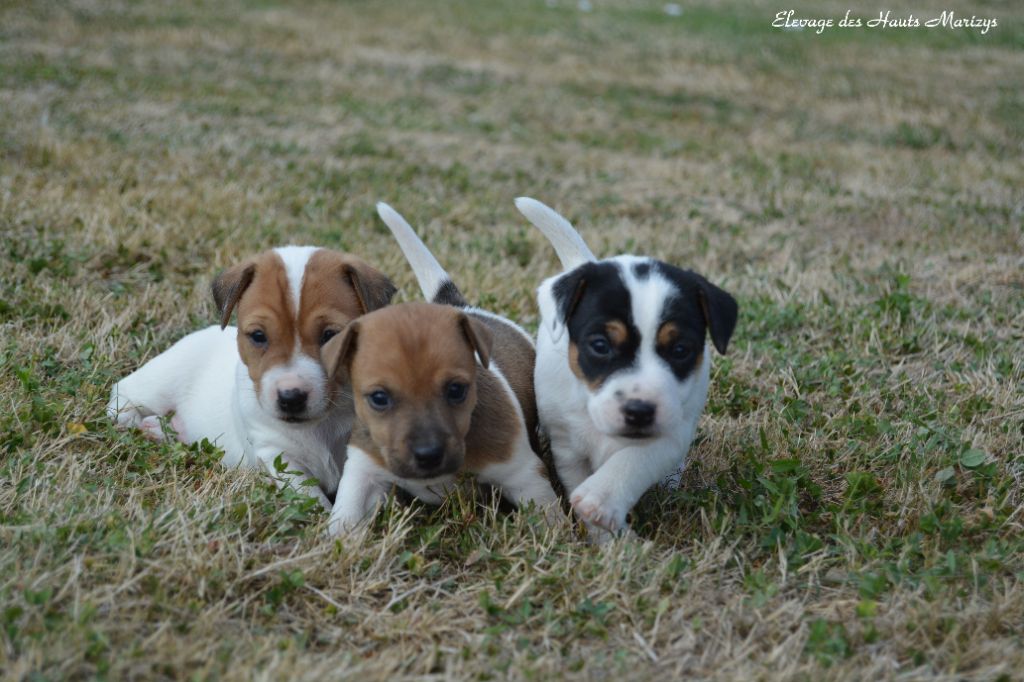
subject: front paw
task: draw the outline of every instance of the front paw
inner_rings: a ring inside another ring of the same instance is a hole
[[[358,520],[347,519],[340,516],[332,514],[329,520],[327,528],[328,537],[339,538],[343,537],[354,530],[358,524]]]
[[[609,493],[588,485],[585,481],[571,495],[570,502],[576,515],[589,526],[593,526],[612,533],[617,533],[626,527],[625,521],[628,510],[624,506],[617,503]]]
[[[360,510],[347,508],[336,499],[335,503],[331,511],[328,523],[327,531],[329,536],[335,538],[343,537],[353,533],[361,526],[365,526],[364,521],[368,515],[361,514]]]
[[[128,429],[140,427],[145,417],[139,409],[132,405],[118,405],[116,401],[112,400],[108,406],[107,413],[118,429]]]
[[[143,418],[137,423],[138,428],[147,439],[156,442],[163,442],[168,440],[167,433],[165,433],[163,426],[159,417],[152,415]]]

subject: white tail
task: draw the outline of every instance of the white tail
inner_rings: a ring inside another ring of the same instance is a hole
[[[432,301],[442,287],[451,282],[450,277],[402,215],[383,201],[376,204],[378,214],[393,234],[415,275],[426,300]]]
[[[536,227],[540,230],[551,243],[564,269],[571,270],[587,262],[597,260],[570,222],[548,206],[534,199],[526,197],[520,197],[514,200],[517,209]]]

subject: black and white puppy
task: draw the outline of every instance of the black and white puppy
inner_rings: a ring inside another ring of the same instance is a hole
[[[626,516],[645,491],[677,470],[684,462],[707,397],[712,353],[704,342],[708,331],[715,349],[724,354],[737,321],[738,307],[734,298],[699,275],[648,257],[622,255],[598,261],[568,220],[544,204],[529,198],[516,199],[519,211],[549,239],[566,271],[544,281],[537,291],[541,320],[538,331],[535,386],[540,423],[549,435],[555,465],[575,512],[598,542],[625,528]]]

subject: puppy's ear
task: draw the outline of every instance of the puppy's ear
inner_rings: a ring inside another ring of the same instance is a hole
[[[551,287],[551,293],[556,305],[556,314],[552,322],[552,332],[556,334],[556,341],[561,335],[557,333],[560,328],[565,328],[585,293],[591,264],[585,264],[561,276]]]
[[[225,270],[218,274],[213,281],[211,287],[214,300],[221,317],[220,321],[221,329],[225,328],[230,321],[232,313],[242,295],[251,283],[254,277],[256,266],[253,261],[246,261]]]
[[[463,313],[459,313],[458,322],[470,346],[475,352],[479,359],[480,363],[484,368],[488,368],[493,342],[493,336],[489,329],[481,322],[474,318]]]
[[[321,349],[320,355],[327,377],[332,380],[338,380],[338,374],[343,372],[347,375],[350,369],[352,358],[357,348],[357,344],[360,327],[358,320],[353,320],[343,330],[328,341]]]
[[[714,345],[717,351],[724,355],[736,325],[738,316],[738,305],[736,300],[728,293],[703,278],[698,276],[699,287],[698,292],[699,301]]]
[[[344,259],[343,273],[355,292],[362,310],[363,314],[373,311],[388,305],[397,289],[388,277],[376,269],[359,259],[349,256]]]

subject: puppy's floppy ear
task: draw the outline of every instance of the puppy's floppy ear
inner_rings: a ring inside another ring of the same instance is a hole
[[[213,281],[211,287],[214,300],[221,317],[220,321],[221,329],[225,328],[230,321],[232,313],[239,300],[254,278],[256,263],[250,260],[231,267],[218,274]]]
[[[343,273],[354,291],[364,314],[368,313],[388,305],[397,289],[387,276],[358,258],[346,256],[343,266]]]
[[[566,327],[583,296],[587,285],[587,277],[591,268],[589,262],[561,276],[551,287],[551,293],[556,305],[557,313],[552,321],[552,331],[556,336],[555,341],[562,336],[557,333],[559,329]]]
[[[360,327],[359,320],[353,320],[343,330],[328,341],[321,349],[320,354],[321,360],[328,378],[334,380],[339,377],[335,376],[343,371],[347,374],[351,366],[351,361],[357,348],[357,344]]]
[[[701,307],[714,345],[721,355],[726,353],[728,343],[736,326],[738,315],[738,305],[736,300],[727,292],[712,284],[702,277],[698,276],[698,295]]]
[[[460,312],[457,319],[459,324],[470,346],[475,352],[479,359],[480,363],[484,368],[488,368],[493,342],[493,336],[489,329],[480,321],[470,316]]]

